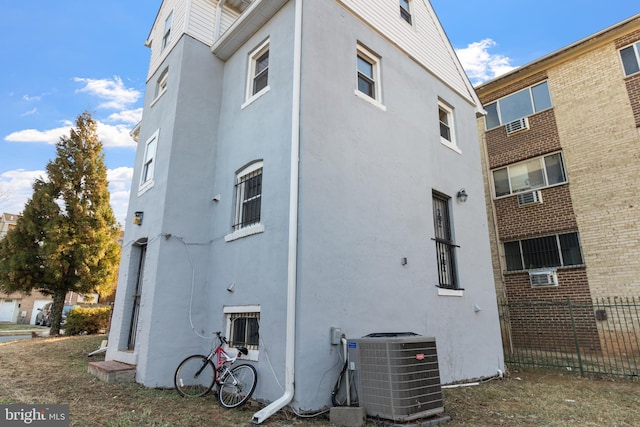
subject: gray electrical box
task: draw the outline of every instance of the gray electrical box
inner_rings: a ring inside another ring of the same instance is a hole
[[[341,328],[334,327],[330,327],[330,342],[332,345],[336,345],[340,344],[342,336]]]

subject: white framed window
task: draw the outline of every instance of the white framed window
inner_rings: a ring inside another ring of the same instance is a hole
[[[457,146],[455,135],[455,130],[454,109],[442,101],[438,101],[438,114],[440,138],[441,143],[459,153],[461,152]]]
[[[154,180],[155,163],[156,159],[157,142],[159,133],[159,129],[145,142],[145,149],[142,167],[140,176],[139,195],[146,191],[153,186]]]
[[[269,62],[270,50],[269,39],[267,39],[249,54],[249,61],[247,82],[246,101],[243,107],[247,105],[265,93],[270,89],[269,82]]]
[[[400,17],[407,22],[407,23],[412,24],[412,18],[410,0],[399,0],[400,12]]]
[[[386,107],[382,104],[381,87],[380,57],[358,43],[356,51],[356,85],[355,94],[359,97],[386,111]]]
[[[625,76],[629,76],[640,72],[640,41],[634,44],[621,49],[620,54]]]
[[[514,121],[534,114],[544,110],[552,108],[552,103],[548,83],[545,81],[511,94],[500,99],[485,106],[487,113],[485,119],[486,129],[489,130]]]
[[[553,154],[533,158],[504,167],[492,171],[494,189],[494,193],[496,198],[513,194],[566,183],[567,179],[562,155],[561,151]]]
[[[163,50],[168,46],[171,41],[171,29],[172,25],[173,11],[169,13],[169,14],[165,21],[164,31],[163,34],[161,50]]]
[[[225,323],[225,335],[229,341],[228,348],[232,348],[240,346],[246,347],[249,351],[246,359],[256,361],[258,360],[260,344],[259,328],[260,320],[260,305],[247,305],[245,306],[230,306],[224,307]]]
[[[260,160],[252,163],[242,169],[236,173],[235,188],[235,199],[234,216],[231,233],[225,236],[225,241],[228,242],[247,236],[264,232],[264,226],[261,222],[262,192],[262,184],[263,162]]]
[[[154,96],[154,99],[150,105],[154,105],[161,96],[165,93],[167,89],[168,77],[168,72],[169,70],[167,66],[162,72],[158,78],[156,84]]]

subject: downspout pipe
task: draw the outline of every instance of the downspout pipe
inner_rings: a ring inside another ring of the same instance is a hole
[[[214,30],[214,43],[220,37],[221,25],[221,19],[224,3],[225,5],[226,0],[219,0],[216,8],[216,12]]]
[[[285,390],[283,395],[269,405],[254,414],[252,420],[253,424],[260,424],[292,401],[294,396],[295,350],[296,318],[297,264],[298,220],[299,208],[298,204],[299,196],[299,168],[300,134],[301,84],[301,74],[302,0],[295,0],[295,16],[293,66],[291,129],[291,162],[289,221],[288,261],[287,300],[285,358]]]

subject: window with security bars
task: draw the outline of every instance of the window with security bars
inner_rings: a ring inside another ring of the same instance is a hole
[[[449,208],[450,198],[446,196],[433,192],[433,213],[435,237],[436,249],[438,272],[439,287],[450,289],[458,289],[456,272],[455,251],[456,246],[453,240],[452,233],[450,212]]]
[[[504,243],[505,256],[507,271],[513,271],[553,267],[580,265],[584,264],[579,240],[576,232],[568,233],[541,237]]]
[[[259,346],[259,312],[248,312],[246,313],[231,313],[229,318],[230,326],[230,347],[244,346],[251,350],[257,350]]]
[[[262,162],[258,162],[250,166],[238,174],[236,185],[236,211],[233,229],[238,230],[247,226],[260,222],[261,214],[262,182]]]

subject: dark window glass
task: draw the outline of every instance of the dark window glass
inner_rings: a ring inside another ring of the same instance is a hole
[[[637,57],[633,46],[628,46],[630,47],[625,48],[620,51],[621,58],[623,63],[625,74],[627,76],[635,73],[640,71],[640,67],[639,66]]]
[[[566,177],[562,161],[562,157],[560,153],[544,157],[548,182],[547,185],[551,185],[564,182],[566,181]]]
[[[374,68],[373,64],[369,62],[360,56],[357,57],[358,81],[358,90],[363,93],[375,99],[375,85],[373,76]]]
[[[452,239],[452,234],[449,210],[449,198],[435,193],[433,195],[433,210],[436,250],[439,281],[439,286],[443,288],[454,289],[458,288],[456,273],[455,256],[455,245]]]
[[[269,55],[269,51],[267,51],[256,60],[256,67],[254,81],[253,94],[258,93],[268,85],[268,77]]]
[[[560,257],[556,235],[546,237],[522,240],[521,242],[522,248],[522,253],[524,261],[524,267],[530,269],[560,266]]]
[[[509,176],[507,168],[503,168],[493,172],[495,195],[497,197],[510,194]]]
[[[562,251],[563,265],[579,265],[583,264],[583,261],[580,249],[580,246],[577,233],[567,233],[559,236],[561,251]]]
[[[487,112],[486,119],[485,117],[486,123],[486,128],[491,129],[500,126],[500,121],[498,113],[497,102],[488,105],[484,107]]]
[[[451,132],[449,120],[449,112],[440,107],[439,109],[440,132],[441,137],[451,142],[452,141],[451,136]]]
[[[412,23],[412,19],[409,6],[409,1],[407,0],[399,0],[400,8],[400,14],[403,19],[410,24]]]
[[[508,271],[523,270],[522,260],[519,241],[509,242],[504,244],[505,256],[506,263]]]

